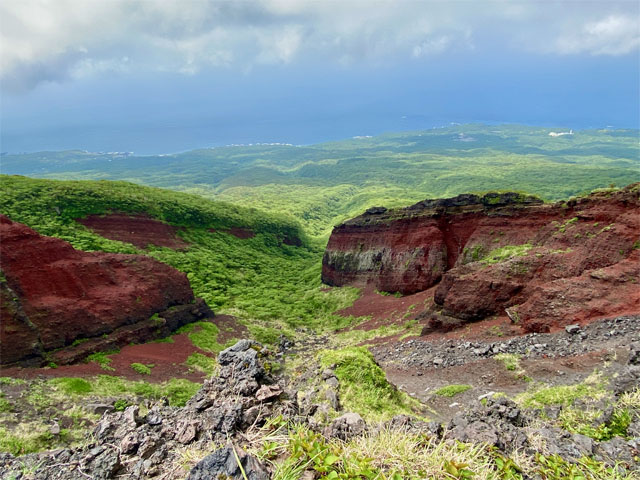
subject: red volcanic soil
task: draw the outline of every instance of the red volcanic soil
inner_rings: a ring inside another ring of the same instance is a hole
[[[234,316],[221,314],[214,317],[213,322],[218,326],[219,330],[217,340],[219,344],[224,344],[233,339],[237,339],[248,338],[250,334],[247,327],[238,322]]]
[[[111,360],[109,366],[115,370],[104,370],[98,363],[79,363],[51,368],[27,368],[13,367],[0,369],[0,375],[17,378],[88,377],[99,375],[112,375],[134,380],[143,380],[153,382],[161,382],[173,378],[183,378],[193,381],[202,381],[207,375],[186,365],[187,358],[194,353],[198,353],[215,358],[215,354],[203,351],[194,346],[186,334],[171,336],[173,342],[155,342],[125,346],[117,353],[108,356]],[[223,344],[233,338],[241,338],[246,337],[247,329],[237,322],[234,317],[226,315],[219,315],[208,321],[216,324],[219,328],[218,343]],[[131,368],[131,363],[154,364],[149,375],[138,373]]]
[[[189,244],[177,236],[178,228],[145,215],[114,214],[104,215],[91,215],[75,220],[101,236],[110,239],[130,243],[140,248],[146,248],[150,244],[157,246],[178,249],[188,248]]]
[[[229,233],[241,239],[246,239],[251,238],[255,236],[254,232],[248,229],[237,227],[233,227],[227,231]]]
[[[0,265],[4,278],[0,278],[0,289],[2,293],[0,333],[2,348],[0,361],[4,365],[30,360],[36,364],[44,361],[43,352],[70,346],[77,339],[85,339],[104,344],[138,342],[164,334],[184,324],[213,314],[204,302],[195,300],[186,275],[167,265],[146,256],[77,251],[68,243],[56,238],[42,236],[26,226],[12,221],[5,216],[0,216]],[[150,318],[155,314],[162,314],[157,321]],[[59,351],[53,356],[58,360]]]
[[[411,295],[396,297],[392,295],[383,295],[370,286],[363,289],[358,299],[349,307],[335,312],[339,315],[361,317],[367,316],[372,317],[368,321],[358,325],[357,329],[367,330],[371,330],[383,325],[391,323],[405,322],[414,318],[423,311],[425,307],[431,304],[433,299],[433,289],[428,290]]]
[[[617,192],[595,194],[573,201],[548,205],[514,201],[516,194],[506,194],[507,200],[466,195],[439,201],[426,201],[404,209],[389,211],[377,209],[334,228],[323,259],[323,281],[331,285],[368,285],[379,290],[404,293],[427,292],[435,285],[434,302],[423,311],[436,317],[434,323],[451,325],[454,318],[463,323],[506,314],[525,331],[548,331],[572,323],[585,323],[598,319],[640,311],[640,249],[640,184],[635,184]],[[380,300],[365,292],[363,300],[346,313],[374,314],[390,311],[393,300]],[[512,252],[518,245],[522,249],[514,255],[490,262],[481,261],[495,251]]]

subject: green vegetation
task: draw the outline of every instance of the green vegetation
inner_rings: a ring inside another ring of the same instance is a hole
[[[272,212],[280,212],[300,220],[310,236],[325,237],[336,223],[352,217],[375,205],[390,207],[402,206],[428,198],[446,197],[469,192],[506,191],[525,191],[548,200],[565,199],[613,184],[625,185],[639,180],[637,157],[637,130],[581,130],[570,137],[551,138],[547,128],[506,125],[495,126],[463,125],[455,127],[381,135],[371,138],[353,139],[310,146],[244,146],[203,149],[171,155],[131,157],[75,151],[38,153],[3,156],[3,173],[65,179],[96,179],[123,180],[186,192]],[[473,140],[460,143],[460,133]]]
[[[549,405],[558,405],[569,406],[573,404],[575,400],[587,397],[593,399],[601,398],[605,394],[604,383],[601,374],[596,371],[580,383],[572,385],[560,385],[549,387],[542,385],[533,385],[529,391],[525,392],[517,397],[516,401],[526,407],[533,408],[542,408]]]
[[[535,392],[526,394],[523,398],[523,404],[528,407],[536,407],[540,408],[549,405],[571,405],[577,399],[596,393],[596,389],[585,384],[579,384],[575,385],[562,385],[543,388]]]
[[[27,383],[25,380],[17,378],[7,377],[0,377],[0,385],[23,385]]]
[[[218,327],[214,323],[201,321],[185,325],[176,331],[176,334],[187,334],[193,345],[204,351],[212,353],[218,353],[226,347],[217,343],[217,337],[219,333]]]
[[[435,480],[522,480],[526,478],[543,478],[549,480],[630,480],[636,477],[631,473],[624,473],[616,468],[589,458],[582,458],[576,463],[569,463],[559,457],[538,455],[533,457],[514,456],[515,460],[504,456],[495,449],[484,446],[438,440],[424,435],[384,429],[377,430],[345,442],[327,439],[303,425],[288,423],[278,417],[268,422],[260,433],[260,443],[250,451],[264,462],[273,465],[273,480],[292,480],[301,478],[305,470],[312,470],[316,476],[329,479],[414,480],[429,478]]]
[[[5,451],[17,456],[49,449],[55,448],[55,446],[71,443],[74,439],[72,438],[68,429],[61,429],[60,434],[55,437],[45,425],[31,424],[22,424],[17,428],[9,430],[4,427],[0,427],[0,451]]]
[[[146,365],[144,364],[135,362],[130,364],[130,368],[134,370],[136,372],[143,375],[150,375],[151,373],[151,369],[155,365],[151,364]]]
[[[50,382],[55,386],[59,386],[65,394],[74,395],[80,395],[90,393],[93,389],[91,383],[87,380],[80,378],[66,377],[56,379]]]
[[[10,401],[5,398],[4,394],[0,391],[0,413],[4,413],[9,412],[13,410],[13,407]]]
[[[527,243],[528,244],[516,245],[513,246],[509,245],[494,249],[488,253],[488,254],[481,258],[481,262],[488,265],[499,263],[515,257],[525,256],[533,247],[531,244]]]
[[[112,351],[101,352],[97,352],[90,355],[86,358],[86,362],[93,362],[99,364],[103,370],[110,371],[115,371],[115,369],[110,366],[112,359],[108,356],[110,355],[118,353],[119,350],[110,350]]]
[[[418,336],[423,328],[414,320],[410,320],[401,324],[393,323],[381,326],[375,329],[368,330],[355,328],[337,333],[334,337],[340,345],[346,346],[358,344],[377,338],[397,335],[401,335],[401,339],[410,336]]]
[[[210,376],[216,371],[217,363],[215,359],[197,352],[189,356],[186,362],[187,365]]]
[[[588,436],[598,441],[606,441],[616,436],[628,438],[628,428],[633,418],[640,410],[640,388],[633,391],[626,393],[618,398],[607,397],[602,391],[595,394],[603,397],[600,403],[608,406],[604,409],[589,404],[571,405],[566,405],[561,409],[556,422],[558,426],[570,432]]]
[[[495,360],[502,362],[505,368],[510,371],[516,371],[520,370],[520,355],[516,354],[501,353],[494,356]]]
[[[363,417],[376,420],[389,418],[394,415],[402,413],[413,414],[419,403],[398,390],[387,381],[384,372],[375,362],[371,353],[365,347],[350,347],[341,350],[325,351],[320,352],[319,356],[320,364],[325,368],[335,365],[335,374],[340,383],[340,396],[341,402],[346,410],[359,412]]]
[[[90,380],[75,378],[63,377],[49,380],[45,385],[53,387],[63,395],[78,395],[85,396],[90,395],[99,397],[122,396],[136,396],[155,400],[166,397],[171,405],[178,406],[183,406],[186,402],[199,388],[199,384],[182,379],[174,379],[158,384],[154,384],[143,381],[129,381],[115,376],[101,375]]]
[[[43,234],[65,239],[79,249],[146,254],[171,265],[187,274],[195,294],[203,298],[216,312],[232,314],[240,319],[257,339],[271,343],[281,335],[301,326],[330,330],[345,327],[354,320],[332,314],[337,310],[349,306],[359,293],[353,288],[329,289],[321,287],[320,278],[322,244],[315,242],[305,243],[300,247],[283,244],[284,235],[304,237],[295,222],[249,209],[245,209],[184,194],[118,182],[64,182],[0,176],[0,210],[14,220],[27,224]],[[92,232],[72,219],[92,213],[105,213],[109,211],[147,212],[159,219],[185,228],[178,233],[191,247],[180,251],[151,246],[143,251],[129,244],[104,238]],[[192,334],[213,352],[220,348],[215,341],[212,325]],[[241,239],[219,230],[241,225],[256,232],[253,238]]]
[[[461,393],[463,393],[471,389],[472,387],[471,385],[461,384],[453,384],[446,386],[442,387],[434,392],[437,395],[447,397],[453,397]]]
[[[574,218],[569,219],[563,223],[558,227],[558,231],[561,233],[565,232],[567,228],[576,223],[577,223],[578,219],[577,217],[572,217]]]

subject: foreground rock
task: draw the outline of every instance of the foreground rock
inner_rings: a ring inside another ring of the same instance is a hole
[[[123,412],[108,412],[103,414],[94,431],[92,443],[81,449],[67,449],[15,458],[9,455],[0,458],[0,470],[8,475],[22,470],[25,464],[37,466],[37,479],[76,479],[86,477],[98,480],[120,477],[139,479],[148,478],[183,479],[187,475],[181,468],[180,451],[186,448],[212,451],[212,445],[226,445],[196,465],[189,475],[189,479],[221,478],[242,479],[230,442],[236,445],[239,441],[235,434],[254,425],[260,425],[270,416],[281,415],[285,418],[293,418],[297,412],[296,404],[290,400],[285,388],[264,371],[263,359],[271,354],[259,344],[246,339],[219,353],[220,374],[206,382],[184,408],[171,407],[161,403],[154,406],[142,417],[138,406],[130,406]],[[268,478],[262,465],[236,447],[236,451],[249,479],[260,480]],[[271,387],[270,392],[280,391],[280,395],[261,400],[256,395],[262,386]]]
[[[472,321],[507,312],[511,319],[528,331],[544,332],[554,327],[587,322],[595,318],[640,312],[640,290],[636,282],[640,275],[640,253],[638,242],[640,235],[640,184],[633,184],[620,191],[593,194],[585,198],[553,204],[542,204],[534,198],[516,194],[461,195],[450,199],[425,201],[399,210],[374,209],[333,229],[323,260],[322,280],[329,285],[374,285],[378,290],[408,294],[424,290],[436,285],[434,311],[465,321]]]
[[[42,236],[33,230],[4,216],[0,216],[0,264],[2,273],[0,277],[1,311],[0,341],[2,345],[0,361],[3,366],[18,363],[36,365],[44,364],[47,353],[58,350],[46,360],[60,364],[73,362],[96,350],[121,346],[133,341],[138,342],[166,335],[177,327],[196,320],[212,317],[213,313],[203,301],[195,299],[186,275],[167,265],[145,256],[78,251],[61,239]]]
[[[186,480],[208,480],[221,478],[232,480],[241,480],[245,478],[245,474],[247,480],[269,480],[270,477],[265,468],[258,460],[239,449],[238,450],[228,446],[217,450],[203,459],[192,469]]]

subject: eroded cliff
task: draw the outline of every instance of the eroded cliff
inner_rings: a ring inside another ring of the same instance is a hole
[[[507,313],[527,330],[546,331],[549,327],[615,314],[640,311],[640,218],[639,183],[621,190],[601,192],[567,202],[544,204],[536,198],[514,193],[460,196],[449,199],[425,201],[404,209],[390,210],[375,208],[335,228],[330,238],[323,260],[322,280],[329,285],[374,285],[378,290],[410,294],[436,286],[432,312],[465,320],[477,320],[493,315]]]
[[[186,275],[165,264],[144,256],[79,251],[60,239],[43,236],[24,225],[0,214],[0,263],[2,274],[0,281],[1,302],[0,357],[2,365],[21,363],[41,364],[46,361],[68,363],[103,347],[121,346],[132,341],[141,342],[167,333],[183,324],[214,315],[204,302],[195,300]]]

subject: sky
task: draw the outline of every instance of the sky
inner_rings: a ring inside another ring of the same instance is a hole
[[[246,0],[221,1],[193,0],[0,0],[0,152],[78,149],[93,151],[132,151],[139,154],[169,153],[204,147],[242,143],[275,142],[307,144],[384,132],[423,129],[455,123],[516,123],[574,128],[640,127],[640,1],[531,0],[473,1],[344,0],[340,1]]]

